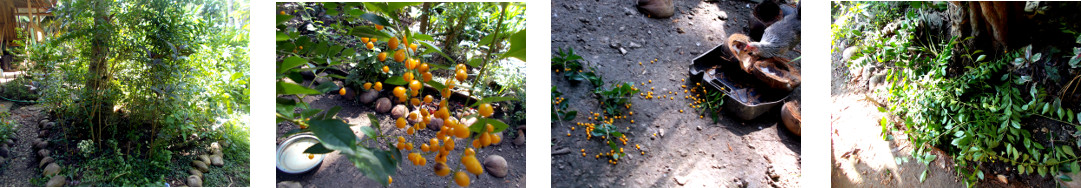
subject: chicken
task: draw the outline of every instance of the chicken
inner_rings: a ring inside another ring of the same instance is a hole
[[[801,27],[800,18],[801,12],[800,5],[797,5],[797,10],[796,14],[785,16],[782,20],[775,23],[766,28],[761,41],[748,43],[745,48],[753,54],[763,58],[769,58],[783,55],[800,43]]]

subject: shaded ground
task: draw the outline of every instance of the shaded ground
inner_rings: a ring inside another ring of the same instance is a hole
[[[38,136],[38,121],[44,116],[41,112],[42,108],[39,106],[25,106],[10,111],[12,116],[19,125],[14,134],[15,145],[10,146],[12,157],[8,157],[0,169],[0,185],[15,187],[21,187],[38,186],[31,184],[30,180],[36,178],[42,177],[41,170],[38,166],[39,161],[37,155],[33,150],[32,143]],[[12,107],[13,103],[5,102],[3,107],[7,112],[7,109]]]
[[[299,182],[304,187],[378,187],[378,183],[364,176],[352,162],[337,152],[329,153],[320,166],[307,173],[294,175],[278,171],[276,175],[276,182],[289,181]],[[507,137],[505,133],[501,144],[491,146],[476,150],[476,157],[483,162],[484,157],[491,155],[499,155],[505,158],[509,168],[507,177],[497,178],[485,173],[478,176],[470,175],[471,182],[470,186],[477,187],[526,187],[525,168],[525,147],[512,144],[514,137]],[[334,106],[343,106],[338,115],[352,126],[353,133],[359,136],[364,135],[358,129],[363,126],[371,126],[367,114],[375,113],[373,105],[366,105],[347,100],[339,95],[306,96],[304,100],[310,104],[312,108],[329,109]],[[434,160],[429,156],[427,166],[415,166],[409,161],[400,162],[397,174],[392,176],[393,182],[389,187],[452,187],[457,186],[449,176],[443,177],[435,175],[433,171]],[[394,127],[394,121],[389,114],[375,114],[379,119],[382,134],[395,136],[406,135],[405,131]],[[448,164],[453,169],[457,169],[460,165],[460,155],[462,151],[462,146],[466,146],[468,140],[456,139],[456,148],[448,158]],[[296,125],[282,123],[277,126],[276,139],[278,146],[287,139],[283,135],[292,130],[299,129]],[[425,129],[416,133],[418,139],[409,141],[415,143],[418,149],[421,142],[420,138],[433,138],[436,132]],[[390,96],[388,88],[381,96]]]
[[[690,100],[682,98],[684,94],[675,95],[675,100],[648,100],[633,94],[631,111],[636,114],[627,117],[637,123],[620,120],[615,123],[627,136],[627,156],[614,165],[607,162],[608,158],[595,158],[596,154],[609,151],[608,146],[598,139],[586,140],[586,133],[582,127],[571,129],[578,122],[595,122],[586,120],[585,113],[601,111],[588,82],[572,86],[563,77],[553,73],[551,79],[571,105],[567,110],[576,110],[580,114],[573,121],[552,123],[552,187],[729,187],[736,186],[759,187],[799,187],[800,167],[800,138],[782,127],[778,107],[753,121],[742,121],[724,112],[719,122],[715,123],[707,117],[701,120],[696,110],[689,107]],[[753,2],[747,1],[732,1],[716,2],[675,0],[676,15],[667,19],[648,18],[636,10],[634,1],[601,0],[597,1],[552,1],[552,52],[569,47],[584,58],[585,66],[593,67],[606,82],[606,86],[619,82],[634,82],[639,89],[655,88],[654,93],[659,96],[670,91],[682,91],[681,85],[695,85],[688,73],[688,66],[693,58],[722,43],[728,34],[736,32],[745,33]],[[640,145],[644,155],[634,148],[636,144]],[[582,148],[588,154],[582,157]],[[650,80],[652,84],[640,85]],[[799,98],[797,88],[794,98]]]

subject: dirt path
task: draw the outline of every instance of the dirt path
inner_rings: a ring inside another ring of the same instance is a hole
[[[841,61],[840,52],[833,53],[831,80],[831,98],[833,106],[831,114],[831,161],[832,165],[831,184],[836,187],[964,187],[949,163],[949,159],[942,154],[926,167],[910,155],[913,148],[905,139],[904,133],[896,131],[888,133],[894,138],[888,141],[883,140],[879,120],[888,114],[879,112],[877,106],[867,98],[872,96],[867,81],[863,78],[853,79],[846,65]],[[930,167],[925,181],[921,183],[918,177]],[[902,160],[900,165],[897,161],[898,157]]]
[[[552,82],[572,105],[569,109],[580,112],[575,120],[563,122],[552,122],[552,153],[569,153],[552,155],[552,187],[729,187],[736,186],[759,187],[799,187],[800,168],[800,138],[786,130],[779,122],[779,110],[774,110],[753,121],[741,121],[722,112],[722,119],[716,123],[708,118],[700,119],[697,111],[688,107],[689,100],[683,98],[682,93],[673,100],[647,100],[635,95],[632,99],[634,115],[628,117],[637,123],[620,120],[615,123],[627,136],[627,156],[614,165],[607,162],[607,158],[595,158],[596,154],[608,151],[608,146],[597,139],[587,140],[585,129],[570,129],[577,122],[591,122],[583,114],[601,111],[588,82],[572,86],[561,76],[553,73]],[[606,81],[606,87],[614,83],[635,82],[640,89],[654,87],[657,94],[683,90],[680,85],[692,84],[687,68],[693,58],[722,43],[729,33],[739,32],[744,33],[753,3],[746,1],[727,1],[723,2],[676,0],[676,15],[667,19],[650,19],[636,11],[633,1],[601,0],[597,1],[552,1],[552,51],[556,52],[560,48],[572,47]],[[634,148],[636,144],[640,145],[644,155]],[[654,83],[643,86],[639,84],[650,80]],[[588,154],[582,157],[582,148]]]
[[[16,187],[22,187],[35,186],[30,183],[31,179],[42,177],[40,168],[38,168],[39,157],[32,147],[32,143],[38,136],[38,122],[43,116],[41,106],[36,105],[34,106],[24,106],[11,111],[11,118],[15,119],[19,125],[14,135],[15,146],[11,146],[11,154],[14,156],[9,158],[0,170],[0,185]]]
[[[285,181],[295,181],[300,183],[305,187],[374,187],[379,184],[365,177],[352,162],[336,152],[327,155],[323,163],[311,172],[297,175],[286,174],[279,171],[276,176],[278,182]],[[490,155],[499,155],[505,158],[509,167],[508,175],[502,179],[491,176],[486,173],[479,176],[470,176],[471,182],[470,186],[479,187],[521,187],[526,186],[525,169],[525,146],[514,146],[512,138],[504,136],[502,143],[497,146],[486,147],[476,151],[477,158],[481,160]],[[337,95],[306,96],[305,102],[309,102],[313,108],[324,109],[329,109],[334,106],[343,106],[338,116],[347,121],[351,126],[355,135],[364,135],[358,129],[363,126],[372,126],[366,114],[374,113],[374,109],[370,106],[348,101]],[[433,160],[429,157],[428,166],[415,166],[407,161],[400,163],[398,173],[392,176],[393,182],[389,187],[437,187],[456,186],[449,176],[441,177],[434,174],[432,168]],[[381,132],[385,135],[406,135],[405,131],[394,128],[393,121],[389,114],[377,114],[382,127]],[[448,164],[453,168],[460,164],[458,155],[461,151],[460,146],[468,145],[465,140],[459,140],[455,143],[459,148],[448,157]],[[277,125],[278,144],[286,140],[281,135],[291,130],[297,129],[296,125],[284,124]],[[434,131],[424,130],[417,133],[417,138],[431,138],[435,135]],[[419,140],[413,143],[421,143]]]

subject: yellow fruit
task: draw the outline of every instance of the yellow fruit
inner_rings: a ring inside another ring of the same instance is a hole
[[[398,143],[400,143],[404,145],[405,139],[405,138],[401,136],[399,136],[397,137]]]
[[[419,62],[414,58],[409,58],[406,62],[406,68],[412,70],[414,70]]]
[[[464,152],[464,155],[467,156],[474,156],[475,154],[475,152],[473,148],[466,148]]]
[[[454,88],[455,85],[454,84],[453,80],[449,79],[447,79],[444,84],[446,87],[448,93],[449,91],[449,90]],[[449,97],[449,94],[445,94],[444,97]]]
[[[430,68],[428,64],[426,63],[421,63],[418,68],[418,71],[423,72],[428,72],[428,71]]]
[[[423,82],[428,82],[432,80],[432,74],[428,72],[423,72],[422,74],[422,78]]]
[[[396,127],[400,129],[405,128],[406,122],[406,121],[403,117],[399,117],[396,121]]]
[[[459,138],[465,138],[469,137],[470,133],[468,129],[469,128],[464,125],[460,125],[454,129],[454,136],[458,137]]]
[[[465,172],[459,171],[455,173],[454,178],[456,184],[462,187],[466,187],[470,185],[470,181],[468,175],[467,176]]]
[[[410,44],[409,47],[414,53],[417,51],[417,45],[415,44]]]
[[[447,154],[446,154],[441,151],[439,152],[441,153],[436,155],[435,161],[439,163],[446,163],[447,161],[446,156],[447,158]],[[432,149],[433,151],[437,149],[433,149]]]
[[[420,93],[418,92],[422,89],[422,85],[421,82],[417,80],[412,80],[414,81],[410,82],[410,90],[411,88],[413,92],[414,90],[414,93]]]
[[[282,15],[286,15],[286,12],[285,11],[281,11],[280,14]]]
[[[444,163],[437,162],[433,167],[435,174],[439,176],[445,176],[450,174],[450,167],[449,167]]]
[[[412,98],[411,101],[411,102],[413,105],[414,106],[419,106],[420,104],[420,99],[416,98]]]
[[[392,92],[393,92],[394,96],[396,96],[400,98],[404,98],[405,96],[406,89],[405,88],[401,86],[398,86],[394,88]]]
[[[426,125],[427,123],[426,121],[422,121],[418,123],[417,124],[418,128],[416,129],[426,129]],[[424,119],[426,119],[425,117]]]
[[[378,41],[378,39],[376,38],[370,38],[370,42],[374,43]]]
[[[464,69],[459,69],[456,74],[455,77],[458,81],[463,82],[469,77]]]
[[[398,101],[400,103],[404,103],[409,99],[406,97],[400,97]]]
[[[490,146],[491,142],[490,134],[486,132],[484,133],[482,133],[480,137],[480,143],[482,147]]]
[[[369,38],[367,37],[361,37],[362,44],[363,43],[367,43],[369,42]]]
[[[403,80],[404,80],[408,83],[413,81],[415,77],[414,76],[412,73],[413,72],[406,72],[403,76]]]
[[[497,135],[492,135],[490,136],[492,140],[491,139],[491,144],[497,144],[501,142],[501,137]]]
[[[370,50],[374,48],[374,44],[372,42],[368,42],[366,45],[366,47]]]
[[[391,184],[393,181],[391,176],[388,176],[388,184]]]
[[[411,127],[407,129],[407,134],[409,135],[413,135],[415,132],[415,127]]]
[[[427,144],[422,144],[421,149],[424,152],[429,152],[430,148],[431,147]]]
[[[404,62],[405,58],[406,58],[405,54],[402,50],[398,49],[394,54],[394,59],[395,61],[400,63]]]
[[[437,144],[439,143],[437,138],[431,138],[430,141],[430,146],[432,147],[436,147],[440,146]]]
[[[484,103],[479,105],[478,110],[479,114],[483,117],[489,117],[493,114],[493,110],[491,104],[488,103]]]
[[[364,90],[368,90],[371,89],[372,85],[372,83],[368,82],[363,85]]]
[[[490,133],[494,131],[494,126],[493,126],[490,124],[486,124],[485,128],[486,132]]]
[[[375,27],[376,29],[381,31],[382,29],[383,31],[384,26],[377,24],[375,24]]]
[[[431,103],[433,101],[433,97],[430,95],[426,95],[423,100],[425,104],[426,103]],[[427,112],[422,110],[422,114],[425,113]]]
[[[480,163],[475,156],[464,156],[461,161],[464,166],[465,166],[467,171],[476,175],[481,175],[479,174],[483,173],[483,169]]]
[[[379,61],[385,61],[387,56],[386,52],[380,52],[377,56]]]
[[[315,159],[314,158],[314,154],[309,154],[308,156],[309,160]]]
[[[465,64],[457,64],[456,67],[456,69],[461,69],[463,70],[467,68]]]
[[[392,37],[388,42],[388,46],[387,48],[391,50],[394,50],[398,48],[398,42],[399,42],[397,38],[396,37]]]
[[[444,142],[444,150],[449,151],[453,150],[455,143],[454,143],[452,138],[451,137],[447,137],[443,140]]]
[[[449,115],[449,111],[445,105],[442,105],[439,110],[436,112],[437,116],[438,117],[444,119],[448,119]]]
[[[480,141],[479,139],[474,139],[472,143],[472,146],[475,148],[481,148]]]
[[[297,47],[301,50],[303,50],[303,46],[299,46]]]
[[[384,74],[385,73],[389,73],[389,67],[387,66],[383,66],[382,70]]]
[[[382,86],[381,82],[376,82],[374,85],[375,90],[378,91],[382,91]]]
[[[413,149],[413,145],[410,141],[410,143],[406,143],[406,150],[411,150]],[[418,155],[419,157],[419,154]]]

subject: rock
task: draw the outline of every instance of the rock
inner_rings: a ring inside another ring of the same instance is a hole
[[[718,14],[718,19],[722,20],[723,21],[728,20],[728,16],[726,12],[724,11],[720,11]]]
[[[14,145],[15,143],[13,139],[8,139],[3,142],[7,145]]]
[[[65,186],[66,182],[66,177],[62,175],[55,175],[46,183],[46,187],[61,187]]]
[[[221,145],[217,142],[213,142],[210,144],[210,148],[212,151],[217,150],[221,150]]]
[[[506,176],[508,172],[507,164],[506,160],[502,157],[498,155],[490,155],[485,158],[484,163],[482,163],[484,167],[486,172],[494,177],[501,178]]]
[[[187,185],[193,187],[200,187],[204,186],[201,184],[203,183],[200,177],[193,175],[191,175],[187,177]]]
[[[11,153],[8,145],[2,145],[4,146],[0,146],[0,157],[10,157]]]
[[[627,47],[634,49],[634,48],[638,48],[643,47],[639,44],[634,42],[630,42]]]
[[[198,177],[202,178],[204,177],[202,172],[197,169],[193,168],[190,168],[188,172],[192,175],[198,176]]]
[[[443,125],[443,120],[439,118],[435,118],[434,115],[431,119],[430,117],[429,123],[426,125],[429,130],[435,131],[439,131]]]
[[[391,103],[390,99],[383,97],[384,98],[379,98],[375,103],[375,110],[379,113],[386,113],[390,111],[392,103]]]
[[[44,157],[39,163],[39,168],[43,167],[47,164],[49,164],[55,161],[52,157]]]
[[[219,166],[219,167],[224,165],[224,163],[223,159],[221,155],[211,155],[210,158],[211,164],[215,166]]]
[[[408,108],[404,105],[398,104],[400,105],[396,105],[389,111],[391,112],[391,116],[393,119],[397,119],[401,117],[404,117],[408,112]]]
[[[192,161],[192,166],[201,171],[205,173],[209,171],[207,164],[206,164],[201,161],[195,160],[196,161]]]
[[[379,92],[378,92],[373,89],[372,89],[363,93],[360,97],[360,101],[364,104],[368,104],[374,101],[378,98],[379,94]]]
[[[996,179],[1004,184],[1009,184],[1009,182],[1007,178],[1005,177],[1007,176],[1002,175],[998,175],[997,174]]]
[[[44,128],[47,129],[51,129],[55,124],[55,122],[49,122],[45,124],[44,123]]]
[[[524,130],[520,130],[522,129],[518,130],[517,138],[514,140],[514,144],[517,146],[523,146],[525,143],[525,137]]]
[[[41,119],[43,120],[39,121],[39,126],[45,126],[43,125],[49,122],[49,120],[47,119]]]
[[[289,181],[282,181],[277,184],[277,188],[302,188],[302,186],[299,182]]]
[[[205,154],[197,156],[197,160],[201,161],[206,164],[207,164],[211,163],[210,156]]]
[[[46,157],[50,156],[51,153],[52,152],[46,149],[42,149],[38,151],[39,156],[42,157]]]
[[[39,138],[33,142],[33,147],[36,149],[43,149],[47,147],[49,143]]]
[[[672,0],[638,0],[637,4],[637,8],[644,14],[652,18],[666,18],[671,17],[674,13],[674,5]]]
[[[55,163],[51,163],[45,167],[42,172],[44,176],[50,176],[55,175],[59,173],[61,169],[61,167]]]
[[[675,182],[679,185],[685,185],[689,180],[689,178],[685,176],[678,176],[674,177]]]
[[[854,56],[857,51],[858,47],[856,46],[850,46],[852,47],[845,48],[842,53],[842,57],[841,62],[847,63],[848,61],[852,60],[852,56]]]

